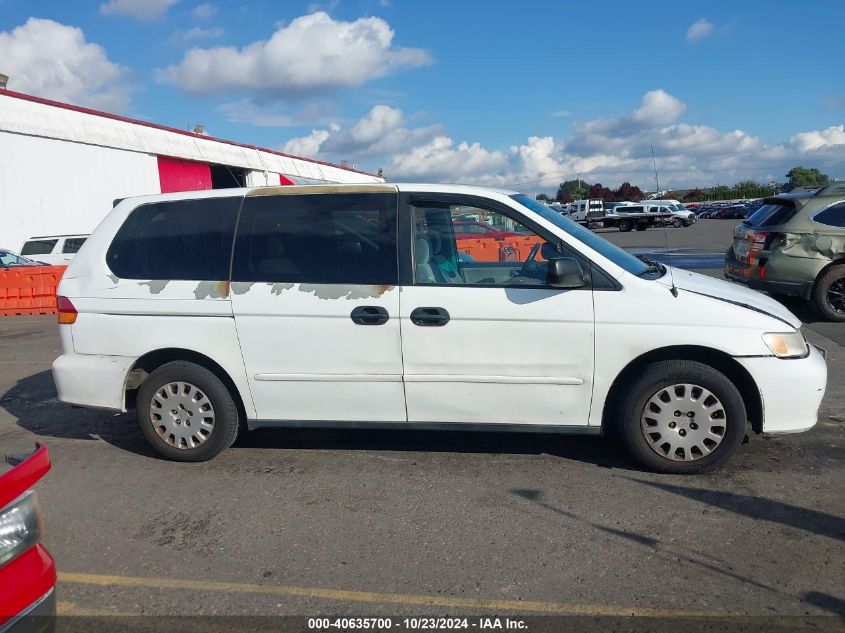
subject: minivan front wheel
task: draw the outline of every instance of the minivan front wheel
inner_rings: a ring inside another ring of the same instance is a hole
[[[175,361],[166,364],[153,371],[140,387],[137,399],[137,420],[143,434],[153,448],[167,458],[178,461],[205,461],[215,456],[234,442],[238,429],[238,410],[229,390],[217,376],[206,368],[189,362]]]
[[[657,472],[684,474],[700,473],[716,469],[732,456],[743,441],[747,417],[743,400],[738,390],[726,376],[712,367],[698,361],[660,361],[647,366],[641,377],[632,384],[622,407],[621,431],[622,439],[633,456],[646,467]]]

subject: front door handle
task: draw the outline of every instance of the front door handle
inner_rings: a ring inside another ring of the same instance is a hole
[[[420,326],[433,326],[437,327],[446,325],[450,319],[450,315],[446,309],[438,307],[418,307],[411,312],[410,317],[413,324]]]
[[[353,322],[359,325],[381,325],[386,323],[389,319],[389,315],[385,308],[378,306],[358,306],[349,314]]]

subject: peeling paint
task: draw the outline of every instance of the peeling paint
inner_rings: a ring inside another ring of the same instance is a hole
[[[206,299],[204,298],[216,299],[227,298],[229,294],[229,281],[201,281],[194,290],[194,294],[197,299]]]
[[[109,274],[108,277],[112,282],[112,283],[116,285],[118,284],[120,280],[117,276],[113,274]]]
[[[275,295],[279,295],[285,290],[291,289],[295,285],[292,283],[274,283],[270,284],[271,288],[271,293]]]
[[[152,280],[148,282],[139,282],[138,286],[148,286],[150,290],[151,294],[160,294],[163,290],[170,282],[172,280]]]
[[[391,285],[345,285],[323,284],[300,284],[298,289],[302,292],[313,293],[317,298],[329,300],[338,299],[348,299],[346,300],[377,298],[394,287]]]
[[[255,285],[255,282],[231,282],[230,286],[233,293],[237,295],[242,295],[248,293],[251,288]]]

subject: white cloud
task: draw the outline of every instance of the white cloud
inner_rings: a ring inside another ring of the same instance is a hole
[[[840,175],[845,167],[845,125],[797,133],[784,143],[770,144],[742,130],[722,131],[710,126],[689,124],[681,120],[687,104],[661,89],[645,93],[639,105],[628,114],[614,118],[600,118],[572,124],[572,132],[565,140],[547,136],[531,136],[523,143],[504,148],[489,148],[477,142],[453,139],[440,124],[412,128],[400,109],[378,104],[358,120],[344,126],[336,125],[312,130],[310,134],[289,140],[284,147],[285,152],[335,161],[346,159],[373,169],[383,166],[389,180],[459,182],[520,188],[530,191],[554,191],[559,183],[580,174],[586,180],[616,187],[626,180],[645,189],[653,187],[652,145],[656,156],[662,186],[683,188],[734,182],[750,178],[768,182],[772,173],[781,174],[799,162],[809,162],[827,172]]]
[[[199,20],[205,20],[209,19],[215,15],[218,9],[213,5],[209,3],[203,3],[193,8],[191,12],[192,17]]]
[[[845,152],[845,124],[829,127],[824,130],[816,131],[804,132],[793,135],[790,139],[790,144],[796,148],[799,152],[803,153],[826,149],[834,147],[838,147],[840,152]]]
[[[343,87],[354,87],[403,69],[423,66],[432,63],[429,53],[417,48],[393,47],[394,32],[387,22],[377,17],[363,18],[350,22],[336,21],[323,11],[297,18],[288,25],[279,27],[268,40],[257,41],[239,49],[232,47],[196,48],[188,51],[180,63],[156,71],[158,80],[173,85],[192,95],[206,95],[236,91],[282,99],[299,98]]]
[[[646,92],[639,108],[635,109],[631,117],[633,121],[639,124],[651,126],[667,125],[673,122],[685,112],[687,108],[686,104],[661,89]]]
[[[170,7],[179,0],[111,0],[112,1],[100,5],[100,12],[105,15],[124,15],[142,21],[151,21],[163,17]]]
[[[705,18],[701,18],[692,24],[688,29],[686,35],[686,40],[689,42],[696,42],[711,36],[715,30],[715,25]]]
[[[9,89],[67,102],[113,111],[125,111],[129,103],[128,69],[110,61],[104,49],[96,44],[87,42],[81,29],[46,19],[29,18],[25,24],[10,31],[0,32],[0,58],[3,72],[10,76]]]

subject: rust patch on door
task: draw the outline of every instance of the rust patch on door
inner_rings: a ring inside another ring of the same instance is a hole
[[[164,289],[170,282],[172,280],[152,280],[148,282],[139,282],[138,286],[148,286],[151,294],[160,294]]]
[[[221,299],[229,297],[229,281],[201,281],[194,290],[194,294],[197,299],[203,299],[207,298],[212,299]]]

